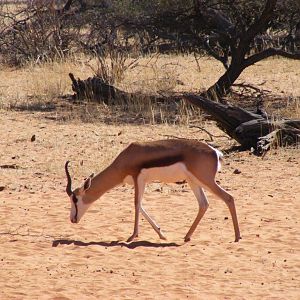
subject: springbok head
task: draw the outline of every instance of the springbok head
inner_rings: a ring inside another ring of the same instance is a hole
[[[67,182],[66,191],[68,195],[70,198],[71,204],[70,217],[70,221],[73,223],[78,223],[82,217],[89,207],[91,203],[87,203],[84,201],[86,197],[85,198],[86,193],[89,189],[91,186],[91,181],[94,175],[93,174],[88,177],[85,181],[82,187],[76,189],[72,191],[72,182],[70,174],[68,168],[69,162],[68,160],[65,164],[65,170],[67,178]]]

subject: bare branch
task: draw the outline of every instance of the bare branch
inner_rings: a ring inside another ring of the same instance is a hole
[[[242,38],[241,42],[243,45],[248,44],[252,41],[257,34],[265,30],[273,16],[274,12],[277,2],[277,0],[267,0],[265,7],[259,19],[256,20],[248,29],[245,34]]]
[[[291,59],[300,60],[300,53],[293,53],[287,52],[281,49],[272,48],[268,48],[268,49],[253,55],[244,60],[243,67],[244,68],[248,67],[260,61],[269,57],[277,55]]]
[[[224,55],[225,56],[220,56],[217,52],[212,49],[209,43],[209,39],[207,39],[204,43],[205,48],[208,53],[209,54],[217,60],[221,62],[226,70],[228,70],[229,67],[228,62],[228,56]]]
[[[204,131],[207,135],[208,134],[209,137],[211,142],[213,141],[213,138],[223,138],[230,139],[230,137],[225,135],[215,135],[211,133],[206,129],[202,127],[193,125],[188,127],[191,128],[196,128],[200,130],[200,131]]]

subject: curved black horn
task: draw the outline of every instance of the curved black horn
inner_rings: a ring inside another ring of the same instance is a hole
[[[67,182],[66,191],[69,196],[73,195],[72,194],[71,181],[71,177],[69,173],[68,168],[69,161],[68,160],[65,164],[65,170],[67,178]]]

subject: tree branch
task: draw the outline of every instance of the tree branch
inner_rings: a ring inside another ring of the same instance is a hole
[[[212,49],[209,43],[209,39],[206,39],[206,41],[204,43],[205,48],[208,53],[209,54],[217,60],[221,62],[226,70],[228,70],[229,66],[228,57],[224,56],[220,56],[217,52]]]
[[[68,0],[64,6],[62,10],[64,12],[66,12],[70,10],[73,0]]]
[[[248,29],[241,39],[241,41],[240,45],[244,47],[249,45],[250,43],[254,38],[257,34],[265,30],[266,30],[268,24],[271,20],[277,3],[277,0],[267,0],[265,6],[264,10],[263,10],[261,15]]]
[[[253,55],[244,60],[243,64],[243,68],[246,68],[260,61],[269,57],[278,55],[279,56],[285,57],[291,59],[300,60],[300,52],[298,53],[293,53],[287,52],[281,49],[272,48],[268,48],[268,49]]]

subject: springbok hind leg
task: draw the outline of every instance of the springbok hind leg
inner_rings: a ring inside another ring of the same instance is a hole
[[[224,201],[229,209],[231,216],[235,233],[235,242],[238,242],[240,238],[241,239],[238,221],[235,205],[234,199],[232,195],[231,195],[222,188],[216,183],[214,181],[214,183],[208,186],[208,187],[212,193],[213,193]]]
[[[194,194],[198,201],[199,207],[198,213],[193,223],[185,237],[184,240],[186,242],[190,241],[190,239],[192,235],[197,227],[199,223],[206,211],[209,205],[209,203],[204,192],[202,188],[191,181],[187,181],[190,186]]]
[[[140,209],[140,210],[142,214],[149,223],[159,236],[161,239],[166,240],[166,238],[162,232],[161,229],[157,223],[151,218],[147,212],[143,207],[141,204]]]

